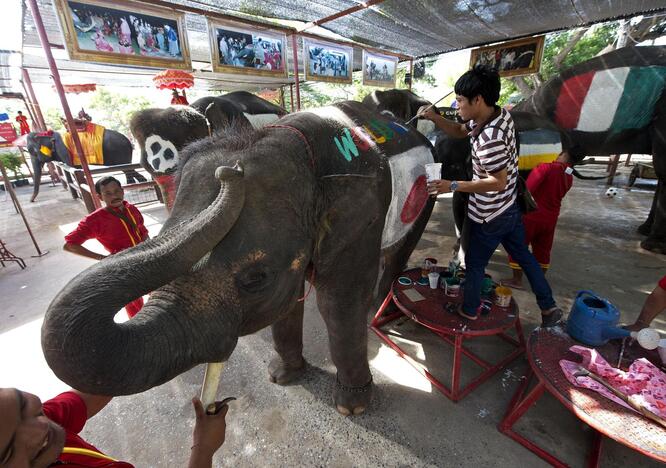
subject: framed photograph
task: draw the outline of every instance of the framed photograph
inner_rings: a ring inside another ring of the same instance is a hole
[[[470,68],[478,64],[488,66],[497,70],[502,77],[507,77],[537,73],[539,71],[542,59],[544,43],[544,35],[502,43],[497,45],[479,48],[471,51]]]
[[[211,61],[214,72],[255,75],[288,77],[286,54],[286,35],[279,31],[253,26],[246,26],[218,20],[208,19],[211,48]]]
[[[395,87],[398,58],[395,56],[379,54],[363,50],[363,68],[362,83],[365,85],[394,88]]]
[[[305,76],[307,81],[320,81],[336,83],[352,83],[353,53],[353,48],[351,47],[304,38]]]
[[[72,60],[163,68],[192,69],[184,24],[184,14],[128,0],[53,0],[65,39],[66,48]]]

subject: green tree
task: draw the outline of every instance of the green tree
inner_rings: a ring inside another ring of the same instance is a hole
[[[50,107],[45,110],[44,115],[44,120],[46,121],[46,125],[51,129],[58,132],[64,132],[64,126],[60,118],[64,118],[64,114],[60,108]]]
[[[99,88],[92,97],[90,101],[90,112],[94,122],[119,132],[127,136],[130,136],[129,121],[133,113],[152,106],[152,102],[142,96],[128,96],[124,94],[112,92],[103,88]]]

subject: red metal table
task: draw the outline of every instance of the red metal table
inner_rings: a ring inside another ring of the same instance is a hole
[[[666,429],[642,416],[608,399],[593,391],[575,386],[567,380],[559,365],[561,358],[580,363],[582,357],[568,350],[572,346],[579,343],[570,338],[560,327],[553,329],[537,329],[529,336],[527,354],[531,370],[527,377],[520,386],[511,401],[505,417],[498,426],[499,430],[557,468],[569,466],[547,451],[513,430],[513,426],[546,390],[554,396],[580,419],[592,427],[595,433],[588,459],[588,466],[598,466],[601,453],[602,434],[654,459],[666,462]],[[646,357],[657,365],[658,355],[654,352],[647,352],[636,346],[630,346],[625,352],[623,362],[631,362],[640,357]],[[610,343],[601,347],[596,348],[609,363],[616,364],[620,350],[617,343]],[[534,375],[537,379],[537,385],[524,396]]]
[[[458,303],[462,301],[462,295],[456,298],[448,297],[442,289],[430,289],[429,286],[403,285],[396,281],[369,326],[380,338],[433,384],[440,392],[455,402],[461,399],[525,351],[525,344],[517,306],[513,298],[508,308],[500,308],[493,304],[490,314],[480,316],[476,321],[467,320],[444,309],[446,303]],[[454,353],[450,388],[448,387],[407,355],[381,328],[404,315],[415,322],[431,330],[443,340],[454,346]],[[499,337],[515,347],[510,353],[498,362],[493,364],[481,358],[463,346],[463,340],[491,335]],[[484,369],[482,373],[474,378],[466,387],[460,388],[461,359],[463,355]],[[404,290],[415,288],[425,299],[414,303],[406,296]],[[411,269],[400,274],[416,282],[421,276],[420,269]],[[514,327],[516,331],[517,339],[511,337],[505,333]],[[399,311],[389,312],[390,304],[395,304]]]

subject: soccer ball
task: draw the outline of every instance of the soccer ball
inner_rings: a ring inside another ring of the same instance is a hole
[[[618,194],[618,189],[615,187],[609,187],[605,193],[605,196],[608,198],[613,198],[617,196]]]

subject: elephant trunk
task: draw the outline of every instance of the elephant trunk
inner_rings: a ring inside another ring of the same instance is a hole
[[[33,168],[33,193],[30,200],[32,202],[34,202],[40,190],[43,163],[40,162],[37,157],[31,155],[32,162]]]
[[[127,303],[158,288],[191,273],[193,265],[218,244],[233,226],[241,212],[245,197],[242,168],[219,167],[214,175],[221,181],[221,189],[215,201],[199,214],[172,225],[155,238],[146,241],[136,247],[111,256],[78,275],[55,298],[47,311],[42,328],[42,347],[48,364],[59,378],[81,391],[97,394],[117,395],[137,393],[156,386],[183,372],[202,360],[224,360],[231,354],[237,338],[237,333],[226,340],[222,339],[214,346],[199,343],[199,336],[206,335],[206,324],[196,322],[189,318],[204,314],[185,314],[178,308],[197,308],[196,304],[174,297],[172,301],[165,301],[163,296],[150,300],[141,313],[128,322],[117,324],[112,320],[117,311]]]

